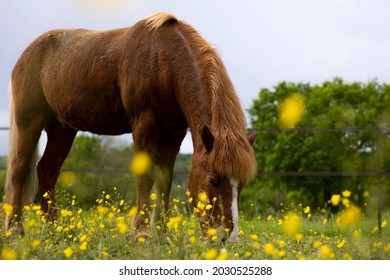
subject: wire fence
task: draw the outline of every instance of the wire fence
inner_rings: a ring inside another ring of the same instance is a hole
[[[354,127],[344,128],[293,128],[288,130],[276,128],[249,128],[248,132],[262,133],[265,132],[283,133],[290,132],[321,132],[325,133],[346,132],[371,132],[375,134],[374,148],[373,146],[372,149],[375,153],[376,160],[375,171],[327,171],[282,171],[258,172],[256,176],[279,176],[302,177],[376,177],[377,189],[377,207],[378,227],[379,235],[381,235],[382,213],[382,177],[390,176],[390,171],[386,171],[382,170],[381,151],[381,143],[380,141],[382,133],[386,132],[390,132],[390,128],[381,128],[378,126],[370,128],[358,128]],[[62,169],[62,172],[83,173],[108,174],[125,174],[131,172],[128,170],[100,169]],[[6,131],[10,129],[7,127],[0,127],[0,131]],[[0,171],[7,168],[4,166],[0,166]]]

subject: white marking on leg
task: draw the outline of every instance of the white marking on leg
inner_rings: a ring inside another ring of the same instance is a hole
[[[232,202],[231,206],[232,216],[233,228],[231,233],[230,234],[229,240],[235,242],[239,240],[238,235],[238,181],[232,179],[231,178],[230,183],[232,187]]]

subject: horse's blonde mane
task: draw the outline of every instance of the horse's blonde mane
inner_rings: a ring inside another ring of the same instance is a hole
[[[256,172],[256,161],[253,150],[246,137],[246,122],[244,113],[241,104],[234,87],[223,64],[221,59],[215,49],[211,46],[200,36],[198,32],[188,25],[183,23],[181,26],[183,32],[189,40],[189,44],[197,59],[202,81],[210,108],[210,129],[215,138],[213,149],[210,155],[210,162],[216,171],[238,180],[243,184],[253,179]]]
[[[250,181],[256,173],[256,162],[253,150],[246,137],[246,123],[244,113],[239,99],[220,57],[214,48],[203,39],[196,30],[189,25],[176,19],[173,15],[164,12],[160,12],[150,16],[145,19],[145,23],[149,30],[155,31],[168,22],[179,22],[179,29],[187,40],[188,45],[196,58],[202,81],[205,95],[209,105],[210,119],[210,129],[215,138],[213,149],[210,155],[209,162],[216,171],[229,177],[238,180],[242,183]]]
[[[177,21],[176,17],[171,14],[163,12],[157,12],[145,18],[145,23],[148,28],[152,31],[154,31],[161,27],[163,25],[168,22],[177,22]]]

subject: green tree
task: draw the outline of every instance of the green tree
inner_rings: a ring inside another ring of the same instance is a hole
[[[345,84],[340,78],[313,86],[307,83],[290,83],[282,82],[272,89],[262,89],[249,111],[253,128],[278,128],[278,107],[290,95],[297,93],[302,95],[306,103],[304,115],[297,127],[304,128],[374,128],[378,125],[384,128],[390,127],[390,86],[385,84],[381,85],[374,80],[366,84],[358,83]],[[335,132],[303,130],[304,131],[287,130],[285,131],[259,131],[254,148],[255,148],[259,172],[285,172],[289,171],[306,172],[312,171],[323,172],[345,172],[349,171],[362,172],[375,172],[376,164],[375,151],[375,131],[339,131]],[[333,193],[339,193],[345,189],[349,189],[357,196],[353,198],[356,203],[363,204],[362,193],[375,184],[375,179],[368,177],[311,177],[259,176],[250,186],[245,188],[243,192],[243,203],[253,203],[263,210],[269,207],[277,208],[281,202],[304,203],[313,207],[321,207],[325,205]],[[384,170],[390,170],[390,158],[386,152],[390,146],[388,132],[383,131],[381,140],[382,152],[381,156]]]

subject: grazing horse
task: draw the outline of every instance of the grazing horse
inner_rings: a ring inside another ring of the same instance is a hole
[[[198,193],[203,192],[213,207],[204,207],[198,214],[201,227],[204,231],[210,226],[222,229],[226,237],[236,239],[238,234],[238,202],[243,185],[252,179],[256,170],[256,162],[252,146],[256,135],[246,135],[246,122],[238,97],[218,54],[191,26],[167,13],[157,13],[142,20],[130,27],[106,31],[96,31],[81,29],[69,29],[53,30],[45,33],[32,42],[22,54],[13,70],[11,80],[11,116],[9,162],[6,179],[5,194],[7,202],[12,205],[13,213],[6,217],[6,228],[19,234],[25,233],[21,222],[23,206],[32,202],[39,185],[41,208],[52,219],[56,219],[55,198],[55,185],[63,163],[70,150],[77,131],[88,131],[96,134],[113,135],[132,133],[136,152],[146,152],[151,157],[152,167],[144,174],[137,176],[137,206],[139,212],[133,220],[133,226],[143,235],[150,230],[147,219],[154,223],[161,221],[161,213],[167,212],[175,158],[188,128],[191,132],[194,150],[188,188],[190,192],[192,204],[199,209],[199,203],[207,203],[204,199],[199,202]],[[47,134],[47,144],[43,155],[38,164],[36,148],[43,129]],[[150,192],[155,183],[159,205],[149,219]]]

